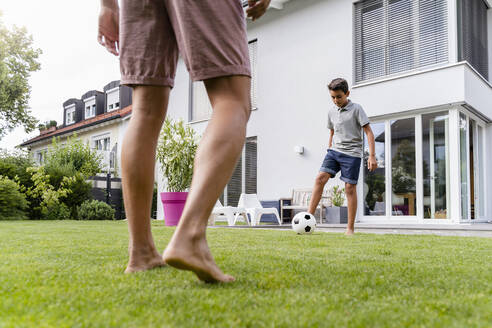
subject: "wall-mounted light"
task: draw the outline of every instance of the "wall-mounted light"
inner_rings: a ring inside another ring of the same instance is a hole
[[[302,146],[295,146],[294,149],[295,152],[302,155],[304,152],[304,147]]]

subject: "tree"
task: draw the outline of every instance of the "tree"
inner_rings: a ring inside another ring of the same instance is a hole
[[[17,126],[24,126],[25,132],[31,132],[36,128],[37,120],[31,114],[29,110],[28,105],[31,89],[28,80],[32,72],[40,70],[40,64],[37,60],[42,51],[38,49],[33,48],[33,41],[32,36],[28,34],[26,29],[14,26],[11,30],[7,29],[0,20],[0,139],[7,133]]]

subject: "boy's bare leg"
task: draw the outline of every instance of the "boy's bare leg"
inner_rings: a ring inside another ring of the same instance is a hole
[[[170,89],[169,87],[138,86],[133,89],[133,101],[132,116],[124,138],[121,157],[123,193],[126,213],[130,236],[129,253],[130,259],[125,272],[127,273],[146,270],[165,265],[161,255],[156,249],[152,236],[150,223],[151,205],[154,182],[154,172],[156,147],[159,134],[166,113]]]
[[[323,172],[319,172],[318,176],[316,177],[310,201],[309,206],[308,212],[314,215],[315,215],[316,209],[318,205],[321,198],[324,187],[328,181],[331,176],[329,173]]]
[[[233,277],[225,274],[220,270],[214,261],[206,240],[206,230],[208,219],[215,203],[231,176],[244,144],[246,132],[246,126],[250,113],[250,78],[245,76],[231,76],[206,80],[205,84],[213,109],[213,114],[198,148],[195,160],[195,167],[191,187],[180,222],[169,244],[164,252],[163,257],[166,263],[177,268],[192,271],[202,280],[206,282],[225,282],[234,281]]]
[[[347,197],[348,211],[348,222],[347,229],[345,233],[347,235],[353,235],[354,233],[354,227],[355,217],[357,209],[357,198],[356,185],[355,185],[347,183],[345,185],[345,192]]]

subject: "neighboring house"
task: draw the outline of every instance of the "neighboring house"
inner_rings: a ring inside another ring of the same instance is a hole
[[[94,90],[89,91],[82,95],[80,99],[73,98],[66,100],[63,104],[63,124],[57,127],[41,131],[40,135],[24,142],[20,146],[28,149],[37,163],[42,165],[47,150],[51,144],[53,137],[59,137],[61,143],[66,142],[67,137],[72,137],[75,133],[79,139],[88,144],[103,157],[103,173],[111,172],[113,175],[120,176],[120,164],[121,144],[131,112],[132,93],[130,87],[120,86],[119,81],[113,81],[104,86],[103,92]]]
[[[263,201],[276,201],[290,195],[293,188],[311,187],[325,154],[328,142],[327,111],[332,105],[326,85],[335,77],[345,77],[351,86],[351,99],[365,107],[376,137],[376,154],[380,169],[371,174],[363,167],[358,186],[359,203],[358,218],[361,222],[408,223],[477,222],[492,219],[492,4],[490,0],[293,0],[272,1],[272,8],[258,21],[248,23],[252,69],[252,113],[247,132],[247,142],[240,161],[222,197],[225,204],[236,205],[240,192],[256,192]],[[191,83],[184,65],[180,60],[168,112],[170,116],[183,118],[199,133],[204,132],[211,110],[202,82]],[[165,188],[159,180],[159,192]],[[159,206],[159,219],[163,212]]]

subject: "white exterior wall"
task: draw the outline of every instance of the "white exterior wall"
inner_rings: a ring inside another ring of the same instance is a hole
[[[352,2],[339,0],[337,1],[291,1],[281,10],[270,10],[267,15],[256,22],[250,23],[248,31],[250,40],[257,38],[258,104],[259,109],[252,114],[248,128],[248,136],[258,136],[258,192],[260,199],[266,200],[290,197],[293,188],[308,187],[312,186],[326,152],[329,133],[327,126],[327,111],[332,105],[327,86],[333,77],[343,76],[351,80],[352,74]],[[294,152],[294,146],[304,146],[304,154],[300,155]]]
[[[363,106],[371,118],[406,112],[410,115],[422,110],[434,107],[442,109],[459,108],[465,101],[492,121],[492,89],[464,63],[457,63],[456,18],[456,7],[453,0],[449,1],[450,40],[449,45],[449,62],[435,68],[417,72],[410,72],[371,83],[353,86],[353,1],[341,0],[292,0],[286,4],[282,10],[270,9],[266,16],[255,22],[248,22],[248,40],[257,39],[258,110],[252,112],[246,136],[258,136],[258,149],[257,187],[260,200],[272,200],[290,196],[293,188],[311,187],[326,152],[328,142],[327,113],[332,104],[326,85],[334,78],[343,77],[348,80],[352,90],[351,99]],[[172,117],[180,117],[188,121],[189,101],[189,80],[184,64],[180,61],[175,86],[171,94],[168,114]],[[492,164],[487,170],[487,198],[492,201]],[[487,128],[487,149],[491,149],[492,137],[492,125]],[[190,124],[200,133],[205,129],[207,122]],[[304,146],[304,154],[300,155],[294,152],[294,146]],[[456,208],[450,208],[453,219],[460,213]],[[492,163],[492,151],[485,154],[488,163]],[[488,205],[487,216],[492,219],[492,206]],[[164,190],[162,180],[159,175],[159,192]],[[492,59],[492,42],[489,42],[489,55]],[[489,24],[489,39],[492,38],[492,24]],[[159,201],[159,218],[162,218],[162,208]],[[457,143],[459,139],[451,136],[451,141]],[[488,18],[492,21],[492,10]],[[333,183],[341,183],[337,178]]]
[[[488,60],[489,66],[489,81],[491,81],[492,83],[492,9],[489,9],[488,12],[488,46],[489,62]],[[489,6],[491,6],[492,8],[492,1],[489,0]]]

